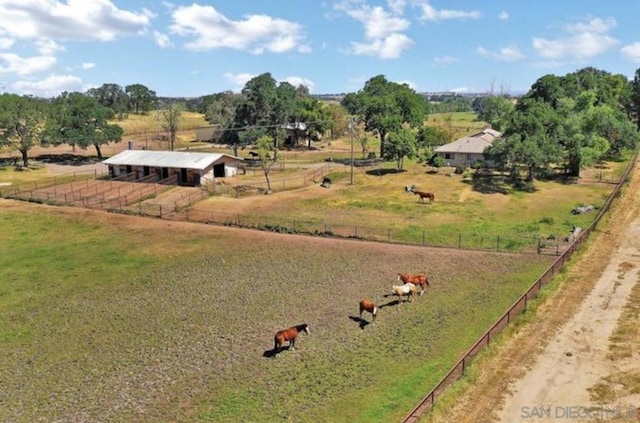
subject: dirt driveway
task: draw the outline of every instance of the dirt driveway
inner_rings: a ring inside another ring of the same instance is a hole
[[[626,324],[631,326],[631,342],[625,346],[627,353],[621,354],[614,335],[623,312],[633,298],[637,311],[640,272],[640,173],[637,169],[630,184],[624,191],[613,210],[589,241],[588,248],[573,258],[567,273],[561,277],[560,287],[536,310],[535,316],[525,325],[511,329],[511,335],[487,357],[481,361],[474,378],[456,398],[455,404],[438,408],[424,418],[425,422],[513,423],[518,422],[590,422],[595,421],[640,422],[640,349],[638,345],[638,313]]]

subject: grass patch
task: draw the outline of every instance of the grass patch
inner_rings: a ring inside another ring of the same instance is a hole
[[[18,203],[0,210],[0,231],[12,234],[1,254],[0,338],[4,341],[0,369],[6,384],[5,408],[0,409],[0,420],[32,421],[43,419],[59,420],[164,421],[271,421],[284,418],[300,422],[331,421],[390,421],[400,419],[449,368],[465,350],[550,262],[544,257],[449,251],[271,234],[155,220]],[[420,270],[428,264],[432,286],[427,293],[410,304],[399,305],[386,296],[399,268]],[[311,335],[300,338],[295,352],[285,351],[275,358],[262,357],[272,346],[274,331],[301,322],[310,323]],[[359,327],[356,304],[365,295],[382,305],[376,326]],[[361,275],[355,284],[353,274]]]

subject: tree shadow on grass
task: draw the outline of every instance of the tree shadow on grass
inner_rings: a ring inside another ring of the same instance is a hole
[[[71,154],[65,153],[67,154],[43,154],[33,158],[36,160],[45,163],[64,165],[78,166],[97,163],[101,161],[94,156],[87,156]]]
[[[406,170],[404,169],[374,169],[366,171],[366,174],[372,176],[383,176],[389,174],[398,174],[406,172]]]

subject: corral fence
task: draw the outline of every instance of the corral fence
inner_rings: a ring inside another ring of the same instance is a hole
[[[318,179],[332,171],[332,163],[326,163],[326,164],[307,171],[302,176],[274,179],[270,180],[271,188],[273,192],[283,191],[305,187],[317,183]],[[258,192],[263,193],[268,190],[266,181],[262,180],[261,181],[245,182],[241,184],[230,185],[213,182],[207,185],[206,188],[209,192],[215,195],[227,195],[239,198],[245,196],[253,195]],[[251,171],[255,175],[256,169]],[[334,163],[333,168],[337,167]],[[264,172],[260,169],[260,173]]]
[[[374,227],[363,225],[348,225],[324,221],[313,221],[298,219],[287,219],[264,215],[248,215],[224,213],[200,208],[196,206],[184,211],[183,217],[186,221],[271,231],[283,233],[354,239],[368,241],[423,246],[501,252],[516,252],[558,255],[571,245],[567,240],[558,238],[552,241],[542,240],[536,235],[521,237],[491,236],[459,233],[453,233],[445,235],[431,235],[428,231],[417,228],[394,228]]]
[[[580,234],[571,244],[508,310],[474,343],[462,357],[436,385],[430,392],[426,394],[418,404],[402,421],[403,423],[418,422],[421,416],[434,405],[438,397],[442,395],[447,388],[463,376],[466,368],[481,350],[489,344],[492,338],[501,332],[511,321],[514,317],[526,310],[528,302],[538,294],[542,288],[550,282],[555,275],[581,246],[585,243],[596,228],[601,219],[609,210],[613,202],[620,194],[623,186],[629,179],[637,164],[638,156],[637,152],[629,162],[612,193],[605,202],[589,227]]]

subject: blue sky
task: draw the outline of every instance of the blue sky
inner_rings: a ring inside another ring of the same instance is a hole
[[[562,75],[589,66],[632,78],[640,63],[640,2],[596,0],[294,0],[183,0],[171,1],[141,0],[0,0],[0,91],[49,97],[68,91],[83,91],[109,82],[123,86],[140,83],[162,96],[199,96],[230,90],[239,91],[250,78],[269,71],[276,80],[309,87],[312,94],[357,92],[369,78],[383,73],[390,81],[406,83],[419,92],[436,91],[522,93],[545,74]]]

